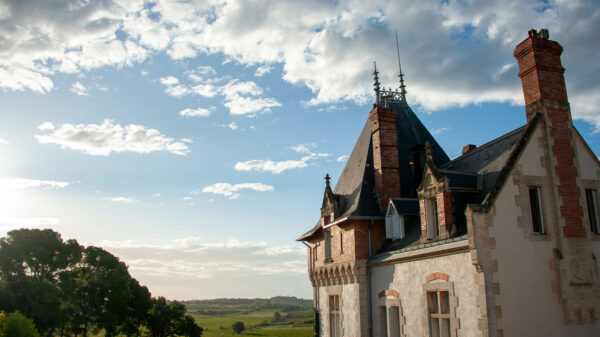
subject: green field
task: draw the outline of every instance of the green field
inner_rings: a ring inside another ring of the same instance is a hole
[[[243,322],[247,330],[242,334],[252,336],[273,336],[308,337],[313,335],[313,325],[309,323],[296,323],[297,328],[292,326],[295,324],[285,323],[269,324],[270,320],[273,316],[273,313],[264,313],[256,314],[255,313],[248,315],[236,316],[215,316],[193,315],[199,325],[204,329],[203,336],[212,337],[230,337],[241,336],[234,333],[231,326],[238,321]],[[259,326],[259,324],[267,322],[267,325]]]
[[[235,337],[240,335],[233,332],[232,325],[238,321],[243,322],[246,329],[241,335],[252,336],[306,337],[313,336],[313,319],[312,301],[299,299],[291,297],[275,297],[268,299],[223,299],[192,301],[184,302],[189,312],[196,320],[198,324],[204,329],[203,336],[210,337]],[[281,316],[280,321],[274,322],[275,312],[279,312]]]

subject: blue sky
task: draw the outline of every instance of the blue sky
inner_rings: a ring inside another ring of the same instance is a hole
[[[155,294],[177,299],[290,295],[311,298],[304,247],[294,240],[317,221],[326,172],[336,181],[373,104],[371,65],[377,60],[382,85],[397,87],[397,64],[394,33],[398,33],[409,104],[451,157],[457,157],[465,144],[482,144],[526,123],[522,94],[513,50],[531,28],[549,28],[551,37],[566,48],[562,59],[575,124],[596,154],[600,149],[600,67],[597,57],[600,47],[600,7],[593,1],[374,1],[210,1],[0,1],[0,130],[0,232],[22,227],[51,228],[82,243],[103,246],[129,264],[130,272]]]

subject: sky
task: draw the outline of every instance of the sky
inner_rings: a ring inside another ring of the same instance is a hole
[[[307,274],[305,246],[294,240],[314,225],[319,216],[327,172],[336,182],[373,105],[373,64],[376,60],[381,84],[387,88],[399,86],[395,36],[397,32],[408,103],[451,158],[458,157],[464,144],[483,144],[526,123],[522,91],[513,50],[530,29],[548,28],[552,39],[564,46],[562,59],[574,123],[595,153],[600,153],[600,4],[594,0],[416,1],[252,1],[16,0],[0,0],[0,236],[16,228],[51,228],[86,245],[99,245],[124,260],[131,274],[158,296],[182,300],[227,297],[313,296]]]

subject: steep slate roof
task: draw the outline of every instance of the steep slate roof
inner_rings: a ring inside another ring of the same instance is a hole
[[[464,221],[464,213],[467,203],[475,203],[480,204],[480,210],[485,211],[493,202],[497,194],[506,180],[520,155],[531,137],[540,118],[537,116],[527,124],[495,139],[441,166],[438,171],[440,175],[448,176],[452,195],[452,204],[453,218]],[[420,226],[410,226],[406,231],[405,237],[400,240],[393,240],[387,239],[377,250],[375,255],[395,251],[403,251],[409,249],[415,249],[422,246],[420,242],[421,230]],[[466,235],[466,228],[459,222],[456,234],[450,241]],[[476,188],[472,188],[474,183],[473,177],[478,177]],[[377,261],[381,257],[374,257],[370,262]],[[478,189],[479,193],[474,196],[472,192]]]
[[[441,171],[459,171],[479,174],[481,181],[480,190],[480,202],[486,196],[495,184],[511,153],[514,146],[518,143],[528,125],[524,125],[469,152],[440,167]]]
[[[347,217],[362,218],[384,217],[384,212],[380,206],[375,190],[372,147],[371,123],[368,118],[333,192],[342,199],[341,207],[335,220],[343,219]],[[437,166],[451,161],[448,156],[410,108],[404,101],[390,103],[389,107],[394,109],[399,113],[396,120],[400,169],[401,194],[397,197],[410,198],[416,198],[416,188],[420,182],[416,180],[414,176],[420,176],[424,167],[425,159],[423,149],[424,143],[429,142],[432,146],[432,157]],[[316,225],[296,240],[303,241],[318,232],[320,228],[320,220]],[[418,163],[409,164],[415,157],[415,152],[420,158],[420,166],[416,167]]]

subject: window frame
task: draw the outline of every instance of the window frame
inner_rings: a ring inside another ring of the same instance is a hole
[[[329,327],[330,337],[342,337],[343,335],[342,331],[341,312],[341,299],[339,294],[330,294],[328,303],[329,307]]]
[[[324,259],[327,263],[332,261],[332,249],[331,245],[332,243],[331,230],[327,228],[324,232]]]
[[[532,224],[530,228],[533,234],[541,235],[546,234],[546,230],[543,217],[543,211],[541,193],[541,187],[536,185],[529,185],[528,188],[528,195],[530,210],[530,219]],[[533,198],[535,198],[535,208],[533,204],[534,201]],[[539,223],[536,225],[536,218]],[[535,190],[535,194],[531,193]],[[537,231],[535,227],[539,227]]]
[[[598,216],[598,204],[597,193],[596,189],[585,189],[586,206],[588,213],[588,221],[589,225],[590,233],[598,235],[600,233],[599,229]],[[591,196],[591,201],[590,199]]]
[[[401,304],[399,299],[394,296],[387,295],[379,298],[378,309],[377,311],[379,319],[379,332],[378,337],[405,337],[404,330],[405,321],[403,315]],[[394,308],[396,309],[394,314]]]
[[[455,295],[453,282],[434,280],[423,285],[423,303],[425,304],[423,310],[423,327],[429,337],[446,336],[445,334],[442,334],[442,320],[447,320],[447,331],[449,331],[448,337],[457,337],[458,331],[459,321],[456,315],[457,300]],[[439,309],[440,297],[439,293],[447,293],[447,312],[431,312],[431,306],[430,293],[434,293],[438,301],[438,307]],[[432,326],[433,320],[437,320],[439,334],[435,334],[435,331],[432,331]]]
[[[427,235],[427,239],[435,239],[440,237],[439,214],[438,207],[437,196],[432,196],[434,197],[425,198],[425,215]]]

